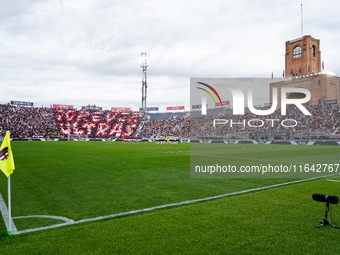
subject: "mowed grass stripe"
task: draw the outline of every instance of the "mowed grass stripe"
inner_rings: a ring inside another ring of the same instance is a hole
[[[154,207],[141,209],[125,212],[108,215],[101,216],[93,218],[83,219],[78,221],[74,221],[66,218],[62,219],[64,223],[55,224],[37,228],[29,229],[21,231],[13,230],[13,235],[17,234],[21,234],[39,231],[51,229],[65,226],[84,223],[104,220],[107,219],[120,217],[147,212],[163,209],[191,204],[195,203],[208,201],[226,197],[249,193],[250,192],[256,192],[262,190],[280,187],[282,186],[295,184],[307,181],[338,175],[339,174],[332,174],[326,176],[307,179],[298,180],[285,183],[281,183],[247,190],[238,191],[230,193],[209,197],[202,198],[193,200],[184,201],[180,202],[156,206]],[[43,215],[44,216],[31,216],[15,217],[16,219],[23,218],[51,218]],[[63,218],[61,217],[51,217],[54,218]]]
[[[338,254],[338,231],[329,226],[319,229],[315,227],[324,216],[324,204],[312,200],[312,193],[316,192],[328,194],[336,194],[340,192],[338,183],[321,180],[308,182],[225,198],[197,204],[146,213],[133,216],[93,223],[71,226],[44,232],[40,232],[10,237],[0,237],[1,247],[0,254],[45,254],[46,252],[54,254]],[[333,219],[339,222],[340,211],[338,206],[332,206]]]
[[[221,157],[232,157],[244,159],[267,160],[291,162],[314,163],[339,163],[340,153],[340,146],[314,146],[292,145],[272,145],[260,144],[256,145],[250,144],[200,144],[191,144],[191,154],[197,155]]]
[[[224,194],[236,191],[245,190],[290,181],[283,179],[190,179],[189,166],[190,159],[188,155],[174,155],[158,152],[189,152],[189,144],[158,145],[153,143],[70,142],[13,142],[12,144],[16,165],[16,169],[12,177],[12,210],[13,216],[39,215],[56,215],[66,217],[75,221],[134,210]],[[235,155],[250,155],[254,152],[258,153],[257,145],[246,150],[239,146],[224,145],[229,154],[231,149]],[[19,231],[41,226],[38,222],[20,220],[20,224],[16,225]],[[0,190],[4,197],[7,196],[5,178],[0,178]],[[217,145],[216,150],[222,149]],[[291,150],[298,147],[291,146]]]

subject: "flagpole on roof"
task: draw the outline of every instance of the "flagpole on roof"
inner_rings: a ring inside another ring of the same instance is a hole
[[[303,37],[303,4],[301,4],[301,33]]]

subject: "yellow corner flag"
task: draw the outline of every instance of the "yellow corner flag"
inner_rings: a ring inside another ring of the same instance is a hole
[[[13,156],[10,144],[10,133],[11,132],[7,131],[4,139],[0,148],[0,170],[8,177],[12,174],[14,169],[15,169]]]

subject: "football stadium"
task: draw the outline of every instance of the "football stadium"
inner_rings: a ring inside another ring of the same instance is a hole
[[[208,114],[203,116],[193,112],[148,114],[144,112],[83,110],[56,108],[23,107],[9,104],[0,106],[1,122],[1,136],[5,137],[6,130],[10,130],[12,150],[16,168],[11,183],[11,236],[8,236],[9,226],[7,179],[3,175],[0,182],[2,220],[1,225],[1,254],[31,254],[44,253],[73,254],[110,252],[119,254],[178,253],[192,254],[207,253],[259,253],[263,254],[282,253],[309,253],[321,254],[326,250],[333,255],[338,252],[338,229],[326,225],[322,228],[316,228],[321,220],[325,220],[323,198],[315,200],[311,196],[316,193],[335,196],[339,194],[339,160],[340,150],[339,131],[340,105],[328,105],[306,106],[312,115],[307,119],[293,107],[288,109],[288,114],[299,120],[299,128],[282,130],[280,125],[269,131],[263,127],[246,129],[243,125],[236,125],[230,133],[224,125],[222,129],[215,129],[205,124],[217,116],[220,120],[233,117],[229,110],[224,108],[208,109]],[[281,166],[285,164],[292,165],[300,175],[277,174],[266,176],[246,174],[242,176],[214,176],[215,172],[203,170],[196,177],[190,168],[203,158],[216,159],[213,164],[222,164],[226,162],[234,167],[261,165]],[[326,219],[334,226],[340,222],[340,212],[336,201],[331,201]],[[251,112],[242,118],[252,119]]]
[[[340,77],[326,72],[321,58],[320,41],[307,34],[299,38],[287,41],[285,45],[285,70],[280,78],[234,78],[187,78],[190,89],[190,106],[169,106],[163,111],[147,105],[147,63],[142,61],[142,104],[138,110],[116,104],[109,109],[93,105],[77,108],[70,99],[69,104],[54,104],[53,98],[46,108],[27,100],[20,100],[12,94],[15,99],[0,105],[0,254],[339,254],[340,218]],[[263,94],[269,95],[261,106],[254,101]]]

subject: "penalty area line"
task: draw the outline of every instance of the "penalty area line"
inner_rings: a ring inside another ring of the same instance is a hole
[[[21,231],[18,231],[14,234],[20,234],[27,233],[56,228],[64,226],[68,226],[82,223],[98,221],[106,219],[114,218],[136,214],[140,213],[153,211],[161,209],[179,206],[197,203],[226,197],[231,196],[243,194],[273,188],[294,184],[320,179],[337,175],[339,175],[339,173],[305,179],[288,182],[276,184],[271,185],[267,186],[244,190],[213,196],[180,202],[156,206],[148,208],[141,209],[125,212],[102,216],[74,221],[71,220],[67,222],[39,228],[29,229]]]

